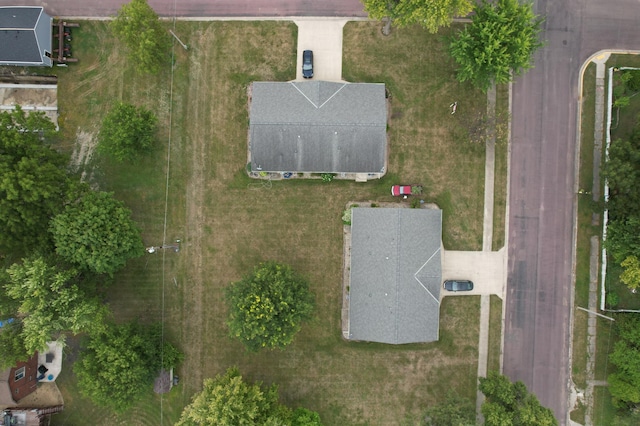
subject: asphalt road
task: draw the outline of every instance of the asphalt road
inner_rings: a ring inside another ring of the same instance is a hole
[[[362,17],[366,16],[363,10],[362,3],[358,0],[174,0],[148,0],[149,3],[160,16],[199,17],[242,17],[259,16],[272,17],[295,16],[323,16]],[[0,0],[0,5],[32,5],[43,6],[50,15],[54,16],[75,17],[102,17],[114,15],[121,5],[130,2],[126,0],[52,0],[48,1],[28,0]]]
[[[640,10],[637,0],[541,0],[536,3],[536,12],[547,17],[542,36],[548,43],[535,57],[535,68],[515,81],[512,108],[512,148],[510,182],[509,243],[504,358],[504,373],[514,380],[522,380],[538,397],[543,405],[552,408],[561,424],[567,424],[570,383],[570,319],[573,278],[572,269],[574,256],[573,231],[575,212],[575,177],[579,71],[583,62],[596,52],[603,49],[640,49]]]

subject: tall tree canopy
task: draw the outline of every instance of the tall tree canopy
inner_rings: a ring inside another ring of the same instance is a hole
[[[261,383],[249,384],[244,381],[237,368],[229,368],[224,375],[218,375],[213,379],[205,379],[203,390],[194,396],[192,403],[185,408],[179,421],[176,426],[206,426],[210,425],[227,426],[271,425],[290,426],[321,426],[319,414],[303,408],[292,411],[288,408],[279,404],[277,386],[273,385],[266,389],[262,388]]]
[[[603,174],[606,178],[610,189],[610,193],[607,203],[609,218],[607,225],[607,237],[604,244],[611,256],[624,270],[620,278],[629,288],[634,289],[640,287],[640,225],[640,193],[637,189],[640,184],[640,121],[638,121],[628,137],[616,140],[610,145],[607,160],[603,165]]]
[[[451,55],[458,64],[457,77],[460,82],[470,81],[479,88],[486,91],[492,83],[506,83],[512,80],[512,75],[519,75],[525,70],[531,68],[533,54],[542,44],[539,40],[540,26],[543,20],[535,15],[531,3],[519,4],[518,0],[498,0],[494,2],[483,1],[475,7],[472,23],[460,31],[450,46]]]
[[[226,290],[229,313],[228,325],[232,336],[239,338],[249,350],[256,351],[261,348],[282,348],[291,343],[296,333],[300,330],[302,321],[310,318],[314,304],[313,294],[309,290],[309,284],[294,272],[291,267],[273,262],[266,262],[258,265],[251,274],[246,276],[240,281],[232,284]]]
[[[162,368],[174,367],[182,358],[182,354],[166,340],[163,348],[159,332],[159,325],[145,327],[137,323],[129,323],[121,325],[109,325],[104,332],[90,336],[74,367],[80,391],[98,405],[112,408],[119,412],[123,412],[134,404],[152,385],[154,378]],[[162,361],[162,351],[164,355],[164,365]]]
[[[469,0],[362,0],[365,10],[371,19],[379,19],[388,18],[396,25],[401,27],[415,24],[419,24],[432,33],[436,33],[440,27],[448,27],[451,23],[454,17],[461,16],[465,16],[472,10],[473,2]]]
[[[67,206],[64,211],[53,218],[51,224],[51,228],[57,253],[65,259],[81,267],[95,272],[112,274],[124,266],[129,259],[140,256],[144,253],[144,249],[139,230],[131,218],[131,211],[121,202],[113,198],[113,193],[90,191],[82,196],[79,200]]]
[[[616,367],[615,372],[609,375],[607,379],[609,386],[608,388],[613,400],[614,405],[620,408],[628,408],[640,404],[640,315],[636,314],[627,314],[616,317],[615,327],[619,340],[615,343],[613,352],[609,356],[611,363]]]
[[[551,410],[542,406],[534,394],[529,393],[525,385],[521,382],[512,383],[508,378],[495,371],[490,371],[486,378],[480,378],[479,390],[485,395],[486,399],[481,408],[482,413],[485,419],[485,425],[490,426],[550,426],[558,424]]]
[[[13,318],[5,318],[3,321],[5,323],[0,331],[0,369],[3,370],[13,367],[20,361],[27,361],[33,354],[28,351],[25,346],[22,333],[22,323]],[[12,319],[11,323],[6,321]]]
[[[29,354],[43,349],[48,341],[67,331],[77,334],[83,332],[93,333],[103,331],[103,320],[107,315],[107,309],[92,291],[87,291],[81,286],[79,272],[73,269],[62,269],[50,264],[40,256],[32,259],[24,259],[22,263],[15,264],[7,270],[8,279],[4,286],[7,296],[17,302],[16,320],[21,322],[20,335],[24,346]]]
[[[136,158],[140,154],[149,151],[152,147],[154,143],[154,136],[157,125],[157,119],[152,112],[143,107],[137,107],[133,105],[124,103],[117,103],[108,113],[104,119],[99,134],[99,149],[119,161],[131,160]]]
[[[40,113],[26,114],[19,108],[11,112],[0,112],[0,189],[0,252],[16,254],[26,254],[35,247],[50,246],[50,236],[47,232],[50,218],[62,209],[70,184],[66,170],[67,159],[49,147],[48,142],[53,135],[54,127],[50,120]]]
[[[116,16],[111,25],[115,34],[127,47],[130,59],[135,62],[137,69],[142,72],[157,73],[163,64],[169,64],[171,42],[169,34],[162,26],[156,13],[149,5],[146,0],[131,0],[129,4],[124,4],[118,11]]]

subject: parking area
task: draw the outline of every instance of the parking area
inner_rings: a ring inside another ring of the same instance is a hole
[[[334,81],[342,81],[342,50],[343,28],[347,20],[342,19],[322,18],[312,18],[308,19],[297,19],[294,21],[298,27],[297,60],[297,65],[296,80],[304,80],[302,76],[302,52],[305,50],[312,50],[314,55],[314,75],[313,80]]]
[[[442,289],[441,296],[462,295],[487,295],[494,294],[504,299],[505,268],[506,256],[504,248],[497,252],[467,251],[443,251],[442,270],[442,277],[443,281],[448,279],[471,280],[474,284],[474,289],[471,291],[459,292],[452,292]]]

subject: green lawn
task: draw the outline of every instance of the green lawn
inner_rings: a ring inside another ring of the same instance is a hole
[[[395,424],[402,419],[412,422],[427,406],[442,400],[450,388],[474,401],[476,396],[478,327],[479,297],[446,298],[442,305],[439,343],[396,346],[344,342],[340,332],[342,253],[342,211],[349,200],[397,201],[388,194],[391,183],[422,183],[425,188],[424,200],[437,202],[444,211],[444,244],[447,249],[480,250],[482,239],[484,144],[468,142],[483,124],[487,97],[468,86],[456,84],[452,63],[446,52],[446,37],[453,29],[434,36],[416,28],[397,30],[388,38],[381,37],[378,23],[348,23],[344,32],[344,78],[349,81],[385,82],[391,96],[389,171],[384,179],[364,184],[342,181],[277,181],[267,188],[243,174],[247,159],[247,84],[255,80],[286,81],[295,77],[296,26],[286,22],[236,22],[178,23],[175,32],[190,47],[188,52],[177,46],[171,87],[171,70],[154,77],[137,75],[113,43],[104,22],[86,22],[73,37],[79,63],[60,71],[60,101],[63,150],[76,151],[80,140],[93,140],[108,106],[119,100],[145,105],[158,113],[161,125],[157,150],[136,164],[118,165],[97,157],[82,166],[94,184],[113,192],[131,208],[142,229],[145,245],[159,245],[163,240],[165,220],[165,188],[168,182],[166,243],[181,239],[180,253],[169,251],[136,259],[116,276],[107,300],[118,320],[164,321],[167,337],[184,351],[187,358],[177,372],[182,382],[168,396],[160,397],[149,392],[135,407],[121,417],[97,408],[78,394],[70,367],[75,356],[76,342],[70,343],[64,372],[59,383],[65,398],[65,413],[54,417],[54,424],[85,424],[87,418],[96,424],[155,424],[175,422],[184,406],[204,381],[235,364],[248,379],[278,384],[282,401],[292,407],[303,406],[319,412],[326,425]],[[318,304],[315,315],[286,350],[250,354],[226,332],[223,289],[264,259],[288,263],[309,279]],[[506,148],[499,151],[501,165],[495,182],[506,182]],[[496,206],[504,205],[505,191],[496,189]],[[499,333],[493,326],[489,341],[499,345]],[[458,100],[457,114],[451,115],[448,105]],[[492,311],[499,312],[499,301],[492,300]],[[495,227],[504,229],[504,214]],[[167,179],[167,153],[171,155]]]
[[[489,349],[487,361],[487,371],[500,371],[501,342],[502,338],[502,301],[498,296],[492,295],[490,298],[490,317],[489,340],[488,345]]]

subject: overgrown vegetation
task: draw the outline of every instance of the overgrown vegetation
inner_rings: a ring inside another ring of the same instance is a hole
[[[611,373],[607,379],[609,386],[609,391],[613,399],[613,404],[618,408],[633,409],[637,408],[640,403],[640,315],[636,314],[617,315],[615,326],[615,330],[619,339],[615,344],[613,351],[610,355],[610,361],[615,368],[615,372]]]
[[[53,123],[41,113],[27,114],[19,108],[12,112],[0,111],[0,170],[2,177],[0,181],[0,252],[4,255],[23,256],[35,250],[46,250],[52,247],[51,236],[48,231],[50,218],[62,210],[73,189],[73,178],[69,176],[66,170],[67,157],[50,148],[55,136]]]
[[[78,379],[78,383],[81,393],[90,398],[95,404],[111,408],[118,412],[123,412],[132,406],[144,393],[145,388],[149,389],[161,368],[170,369],[182,361],[182,354],[168,342],[164,342],[160,334],[160,323],[146,327],[134,322],[120,325],[109,324],[102,332],[90,335],[82,351],[79,359],[73,367]]]
[[[624,269],[618,278],[631,289],[640,288],[640,263],[638,259],[640,252],[640,216],[637,211],[640,206],[640,197],[637,188],[640,183],[640,123],[636,117],[634,127],[629,133],[613,141],[609,148],[609,156],[607,161],[603,166],[603,174],[607,179],[610,189],[610,194],[607,206],[609,213],[609,221],[607,227],[607,238],[605,242],[608,252],[616,263]],[[636,83],[636,79],[632,77],[635,73],[627,72],[620,75],[617,80],[614,92],[618,92],[618,98],[623,97]]]

